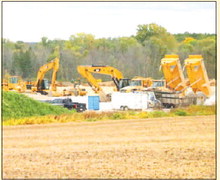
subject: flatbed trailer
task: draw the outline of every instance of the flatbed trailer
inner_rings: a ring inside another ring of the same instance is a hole
[[[197,98],[198,100],[197,96],[196,96],[192,94],[187,96],[183,96],[181,92],[170,92],[156,91],[154,92],[156,97],[161,103],[163,107],[168,108],[182,107],[191,105],[192,104],[196,104],[198,103]]]

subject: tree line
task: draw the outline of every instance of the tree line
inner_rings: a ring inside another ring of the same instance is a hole
[[[216,49],[216,34],[198,34],[194,33],[172,34],[168,32],[165,28],[156,24],[144,24],[142,25],[138,25],[136,35],[128,37],[108,38],[102,38],[96,39],[94,35],[90,34],[80,33],[73,35],[72,34],[68,40],[61,40],[59,39],[51,40],[43,36],[40,42],[30,43],[26,43],[21,41],[13,42],[7,39],[2,40],[3,51],[2,72],[3,77],[6,74],[22,76],[23,79],[28,79],[35,80],[38,71],[40,67],[56,57],[60,57],[60,68],[57,75],[57,80],[62,81],[69,81],[80,78],[80,76],[77,72],[77,65],[107,65],[112,66],[120,70],[126,78],[131,78],[135,76],[151,77],[156,79],[160,79],[164,76],[160,70],[159,72],[160,61],[164,56],[166,54],[178,54],[182,65],[184,60],[190,55],[195,54],[201,54],[203,57],[209,78],[216,78],[216,64],[217,60]],[[46,77],[49,77],[52,73],[48,73]]]

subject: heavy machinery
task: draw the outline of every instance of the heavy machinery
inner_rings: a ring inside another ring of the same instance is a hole
[[[3,81],[2,86],[4,91],[18,91],[16,92],[22,93],[26,91],[26,82],[24,82],[20,76],[10,76],[10,75],[6,77]]]
[[[165,55],[165,59],[164,57],[161,61],[161,65],[164,76],[166,83],[166,87],[170,89],[171,90],[177,91],[181,91],[185,89],[186,87],[186,81],[184,78],[184,77],[180,62],[178,55]]]
[[[205,96],[209,97],[211,94],[210,82],[208,77],[204,63],[203,57],[200,55],[189,55],[189,57],[184,61],[187,74],[189,79],[190,85],[194,93],[202,92]]]
[[[33,93],[34,92],[38,92],[45,95],[48,94],[48,91],[56,91],[56,83],[55,85],[56,79],[56,74],[59,68],[59,58],[56,58],[54,59],[48,63],[40,67],[40,68],[37,74],[37,79],[32,88]],[[49,84],[48,80],[44,79],[45,74],[52,69],[53,69],[51,84],[49,88]]]
[[[84,77],[85,78],[86,78],[89,84],[96,93],[103,91],[99,84],[98,83],[97,79],[92,75],[92,73],[108,75],[110,75],[117,89],[117,91],[121,89],[121,88],[129,85],[130,81],[130,79],[125,79],[123,78],[123,74],[117,69],[113,67],[109,66],[105,66],[89,65],[80,65],[82,66],[78,66],[77,69],[78,73]]]
[[[138,92],[142,91],[146,88],[151,87],[153,84],[153,79],[151,78],[146,78],[138,76],[137,76],[133,78],[132,78],[130,82],[130,85],[122,88],[121,87],[120,92],[127,92],[125,93],[134,92]]]
[[[166,82],[166,86],[168,89],[168,91],[155,90],[156,99],[160,100],[164,107],[171,107],[184,106],[192,104],[203,104],[206,98],[203,93],[207,95],[211,94],[210,90],[209,85],[208,77],[201,56],[189,56],[189,58],[185,60],[185,67],[186,67],[189,80],[189,84],[188,86],[187,81],[184,77],[178,55],[166,55],[161,61],[161,65],[164,76]]]

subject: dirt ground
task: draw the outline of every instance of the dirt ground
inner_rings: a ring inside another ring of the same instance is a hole
[[[158,118],[142,120],[116,120],[92,122],[85,122],[58,124],[17,126],[3,127],[3,178],[54,178],[129,178],[145,178],[168,179],[172,178],[181,179],[185,178],[189,179],[194,178],[202,179],[215,178],[215,116],[199,116],[193,117]]]

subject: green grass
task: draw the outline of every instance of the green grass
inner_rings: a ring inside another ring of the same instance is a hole
[[[179,116],[188,116],[205,115],[211,115],[216,114],[216,108],[215,106],[211,106],[195,105],[190,105],[190,106],[183,108],[179,108],[171,110],[171,114],[172,113]]]
[[[37,116],[54,115],[58,115],[66,113],[70,113],[70,111],[62,107],[52,106],[52,105],[37,101],[30,98],[22,94],[21,94],[14,92],[3,92],[2,105],[3,105],[2,109],[3,119],[4,121],[8,119],[17,119],[27,117]]]
[[[216,114],[216,106],[199,106],[193,105],[188,107],[172,109],[170,112],[165,112],[161,110],[152,111],[148,112],[142,111],[130,111],[108,112],[99,112],[89,111],[82,113],[72,113],[75,111],[70,111],[62,107],[52,106],[52,105],[36,101],[24,95],[13,92],[3,92],[3,112],[2,110],[3,116],[3,125],[12,125],[35,124],[60,123],[78,121],[86,121],[91,122],[105,120],[131,119],[142,119],[162,117],[190,116],[205,115],[212,115]]]

